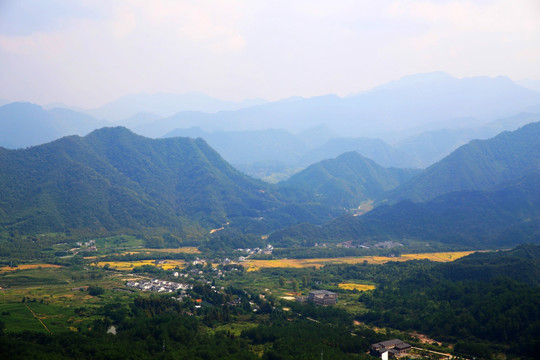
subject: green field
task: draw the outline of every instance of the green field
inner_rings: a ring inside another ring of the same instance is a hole
[[[115,272],[90,269],[76,266],[71,267],[18,270],[0,273],[0,286],[4,287],[0,292],[0,319],[4,324],[7,332],[16,332],[26,330],[46,331],[43,325],[34,316],[28,308],[29,307],[51,332],[74,331],[80,326],[91,323],[95,319],[104,317],[98,312],[101,306],[107,304],[121,304],[128,303],[133,293],[114,290],[125,288],[125,274],[119,274]],[[106,290],[104,294],[97,296],[91,296],[84,289],[90,285],[102,287]]]

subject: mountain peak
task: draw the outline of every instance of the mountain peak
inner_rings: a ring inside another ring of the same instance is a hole
[[[116,135],[126,134],[133,135],[137,135],[129,129],[123,126],[116,126],[114,127],[105,127],[92,131],[89,135],[95,136],[99,136],[104,134],[107,135],[115,134]]]

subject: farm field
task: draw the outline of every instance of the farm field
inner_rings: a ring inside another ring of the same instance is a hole
[[[432,253],[410,254],[404,254],[398,257],[372,256],[333,258],[296,259],[257,260],[248,260],[242,263],[246,266],[248,271],[256,271],[262,268],[275,268],[279,267],[292,268],[297,268],[314,267],[319,268],[325,265],[332,264],[356,264],[365,262],[372,264],[381,264],[392,261],[397,261],[420,260],[425,259],[438,262],[447,262],[455,260],[473,253],[475,251],[462,251],[460,252],[444,252]]]
[[[349,290],[353,290],[364,291],[373,290],[375,289],[375,285],[364,284],[348,283],[342,283],[338,284],[339,289]]]
[[[3,266],[5,267],[0,267],[0,272],[8,271],[23,270],[35,269],[50,268],[60,268],[63,266],[53,264],[49,264],[41,263],[39,264],[21,264],[15,267]]]
[[[95,266],[102,267],[108,266],[111,269],[122,271],[132,271],[134,267],[146,265],[156,266],[165,270],[169,270],[173,269],[177,267],[182,269],[185,265],[185,260],[167,260],[160,262],[156,264],[156,260],[138,260],[136,261],[107,261],[97,262]]]
[[[177,254],[178,253],[199,254],[201,253],[198,249],[197,247],[182,247],[178,248],[171,248],[157,249],[143,248],[135,251],[149,253],[153,252],[164,253],[173,253]]]
[[[4,287],[0,292],[0,322],[4,323],[6,332],[17,332],[26,330],[56,333],[66,331],[76,331],[77,327],[86,326],[96,319],[103,318],[98,309],[104,304],[118,304],[127,303],[132,293],[124,291],[115,291],[125,287],[126,275],[113,272],[94,271],[80,267],[28,267],[24,270],[20,265],[17,271],[0,272],[0,284]],[[90,285],[99,286],[108,291],[99,296],[92,296],[86,290]]]

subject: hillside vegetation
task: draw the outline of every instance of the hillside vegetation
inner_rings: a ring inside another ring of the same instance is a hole
[[[279,185],[290,187],[310,190],[317,196],[318,200],[327,205],[349,208],[358,206],[361,202],[379,197],[385,192],[396,187],[420,172],[421,170],[389,168],[384,168],[373,161],[355,152],[347,152],[334,159],[324,160],[312,165],[283,182]]]
[[[186,239],[207,234],[209,229],[218,228],[227,223],[248,228],[251,222],[260,232],[294,223],[297,215],[303,222],[327,218],[329,214],[315,205],[302,206],[303,196],[291,193],[285,195],[271,189],[268,184],[252,179],[234,169],[201,139],[180,138],[155,140],[136,135],[124,128],[102,128],[85,137],[69,136],[51,143],[22,150],[3,150],[0,154],[1,173],[0,178],[0,225],[3,231],[12,235],[58,232],[86,231],[90,233],[129,230],[142,231],[148,228],[166,228]]]
[[[404,199],[419,201],[429,200],[446,193],[465,190],[485,190],[504,182],[513,181],[531,172],[540,170],[540,122],[535,122],[524,126],[514,132],[504,132],[489,140],[475,140],[459,148],[448,156],[425,170],[420,175],[389,193],[386,197],[394,201]]]

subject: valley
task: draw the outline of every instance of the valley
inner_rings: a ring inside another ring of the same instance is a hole
[[[372,345],[390,340],[405,346],[391,353],[413,359],[534,359],[540,351],[540,244],[540,125],[537,113],[512,114],[517,103],[500,105],[507,110],[488,120],[461,119],[466,128],[432,129],[425,119],[399,134],[388,132],[379,138],[358,137],[354,130],[347,139],[333,132],[326,124],[300,129],[310,116],[326,120],[332,108],[342,115],[337,127],[371,108],[364,101],[398,97],[409,91],[434,87],[406,84],[421,79],[462,90],[463,81],[432,73],[389,86],[394,90],[347,98],[330,96],[279,103],[213,103],[230,109],[211,113],[181,112],[165,118],[145,113],[129,120],[130,126],[157,138],[145,137],[124,126],[100,127],[101,123],[73,111],[46,110],[36,105],[17,103],[0,106],[0,120],[11,133],[0,140],[16,140],[15,133],[35,119],[57,130],[40,133],[26,149],[15,142],[0,151],[0,353],[8,358],[201,359],[319,359],[374,359]],[[506,93],[524,95],[523,104],[536,101],[536,95],[502,79],[471,79],[464,82],[502,86]],[[279,120],[298,115],[298,123],[282,129],[251,129],[248,119],[256,115],[263,123],[273,117]],[[370,109],[370,114],[387,125],[395,123],[397,114]],[[419,111],[399,102],[405,116],[416,117]],[[61,125],[71,118],[67,136],[61,137]],[[201,128],[180,128],[197,120]],[[228,120],[227,131],[214,126]],[[111,105],[109,111],[124,113],[124,109]],[[249,176],[253,170],[268,182]],[[151,100],[166,107],[157,96]]]

